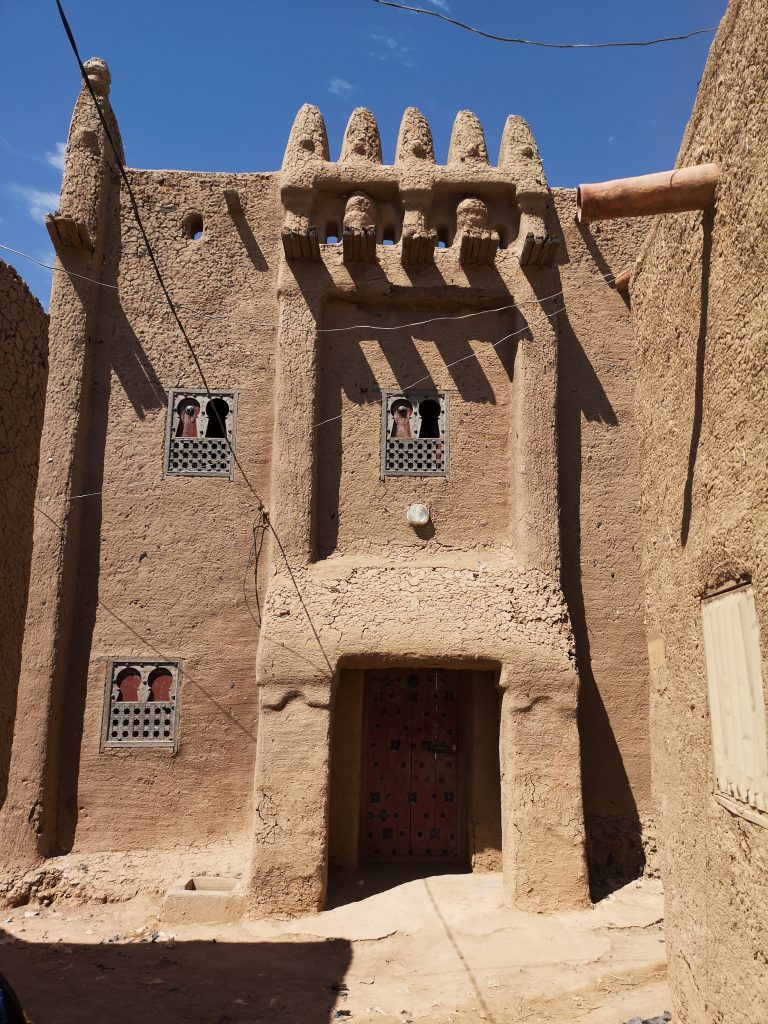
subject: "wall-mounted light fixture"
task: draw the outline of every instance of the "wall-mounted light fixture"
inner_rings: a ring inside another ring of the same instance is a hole
[[[407,511],[407,519],[410,525],[414,527],[422,527],[427,525],[430,520],[430,511],[428,507],[423,504],[417,503],[410,505]]]

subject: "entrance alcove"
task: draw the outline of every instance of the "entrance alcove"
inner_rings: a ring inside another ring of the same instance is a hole
[[[501,809],[499,751],[500,694],[495,672],[418,666],[390,666],[377,668],[341,670],[332,706],[329,820],[329,885],[342,884],[348,872],[365,872],[367,877],[388,879],[390,884],[443,872],[501,870]]]

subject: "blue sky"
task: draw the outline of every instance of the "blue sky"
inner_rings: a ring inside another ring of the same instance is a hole
[[[384,8],[367,0],[219,0],[214,4],[200,0],[64,0],[83,57],[105,57],[112,71],[112,102],[120,124],[128,165],[141,167],[241,171],[278,169],[294,113],[303,102],[315,102],[324,113],[335,158],[349,113],[357,104],[372,108],[379,122],[386,161],[392,161],[399,120],[406,105],[420,106],[431,122],[438,160],[444,160],[453,119],[459,108],[475,110],[484,125],[491,155],[495,159],[506,114],[519,113],[529,121],[539,143],[550,185],[562,186],[663,169],[673,164],[713,36],[637,50],[553,51],[490,42],[433,19]],[[78,72],[52,0],[0,0],[0,94],[4,99],[0,135],[0,241],[50,263],[53,254],[41,216],[57,202],[62,148],[79,85]],[[448,11],[455,17],[498,33],[556,41],[599,41],[676,34],[719,23],[727,0],[581,0],[422,0],[413,4]],[[0,250],[0,257],[14,264],[45,304],[50,290],[50,273]]]

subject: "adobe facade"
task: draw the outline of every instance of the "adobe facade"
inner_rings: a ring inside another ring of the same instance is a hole
[[[642,428],[644,561],[652,684],[651,719],[654,794],[659,806],[667,946],[676,1020],[689,1024],[727,1020],[747,1024],[768,1019],[768,969],[766,962],[768,843],[768,773],[758,767],[765,758],[765,653],[768,649],[767,535],[768,531],[768,447],[765,428],[766,395],[766,193],[768,22],[764,6],[732,1],[712,48],[677,166],[713,162],[720,166],[720,183],[714,209],[656,220],[633,276],[631,291],[640,362],[639,413]],[[731,605],[738,615],[720,619],[719,610]],[[736,722],[736,735],[728,736],[729,720]],[[741,688],[751,677],[752,691]]]
[[[48,223],[62,268],[83,277],[55,274],[51,304],[51,363],[36,504],[56,511],[36,519],[24,642],[1,849],[11,901],[42,885],[67,887],[56,867],[71,857],[96,866],[88,886],[110,899],[165,888],[200,869],[238,878],[238,912],[296,914],[323,906],[329,871],[404,861],[502,871],[509,905],[543,911],[589,904],[589,885],[637,875],[653,845],[647,727],[648,677],[642,616],[634,354],[630,310],[609,282],[639,250],[644,227],[617,223],[589,235],[573,222],[573,193],[548,189],[534,139],[521,118],[509,117],[496,164],[489,160],[482,127],[468,111],[458,114],[445,164],[437,162],[428,123],[414,108],[404,114],[393,164],[384,164],[375,118],[362,108],[352,113],[338,160],[332,161],[321,113],[306,105],[293,124],[281,172],[230,174],[129,170],[131,184],[168,287],[205,374],[204,384],[163,298],[88,92],[80,93],[70,130],[60,208]],[[88,74],[119,146],[106,64],[91,60]],[[428,522],[411,526],[406,514],[422,504]]]

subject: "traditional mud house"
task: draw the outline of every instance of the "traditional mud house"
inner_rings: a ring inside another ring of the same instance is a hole
[[[572,192],[549,192],[533,136],[520,117],[508,118],[496,164],[489,161],[482,126],[468,111],[457,116],[445,165],[436,161],[429,125],[415,108],[404,113],[393,164],[384,164],[375,118],[363,108],[352,113],[337,162],[331,160],[322,115],[310,105],[298,112],[280,173],[220,174],[129,170],[129,179],[159,266],[196,360],[166,304],[90,93],[81,92],[71,125],[59,211],[47,221],[61,262],[51,297],[51,368],[41,448],[26,633],[14,628],[21,664],[1,842],[9,897],[66,884],[67,853],[92,866],[88,886],[110,898],[202,872],[236,878],[231,913],[295,913],[323,906],[329,865],[347,869],[364,862],[502,869],[510,905],[541,911],[585,904],[590,883],[637,875],[654,840],[650,809],[645,642],[641,605],[637,442],[633,420],[635,369],[629,309],[610,282],[638,252],[643,225],[612,223],[597,235],[576,227]],[[118,149],[105,63],[88,62],[90,80]]]

